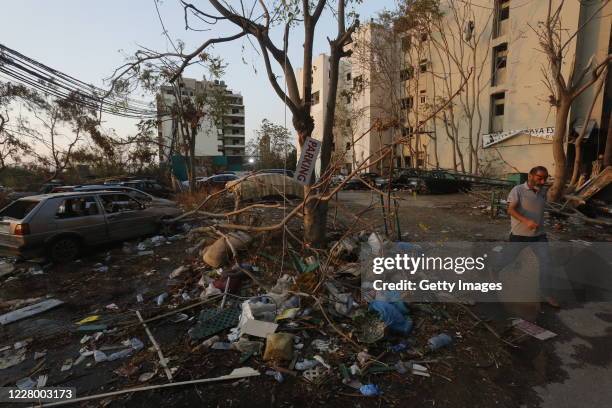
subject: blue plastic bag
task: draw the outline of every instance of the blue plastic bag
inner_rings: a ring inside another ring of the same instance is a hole
[[[413,324],[412,320],[407,316],[408,310],[403,302],[387,302],[376,300],[369,303],[369,310],[376,311],[383,322],[394,332],[402,334],[407,334],[411,331]]]
[[[373,384],[364,384],[366,385],[362,385],[359,389],[362,395],[367,396],[376,396],[381,394],[380,390],[377,385]]]

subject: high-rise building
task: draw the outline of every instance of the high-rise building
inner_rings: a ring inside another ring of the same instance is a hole
[[[224,81],[200,81],[188,78],[184,78],[177,88],[170,86],[163,86],[158,96],[158,109],[160,149],[160,160],[167,160],[171,150],[173,154],[181,154],[180,149],[173,145],[173,134],[179,131],[177,121],[172,119],[168,112],[177,101],[176,96],[179,91],[183,98],[188,97],[193,101],[200,96],[205,100],[195,142],[196,169],[198,174],[207,174],[213,169],[241,170],[245,154],[245,109],[242,95],[229,89]],[[217,116],[212,113],[214,109],[221,109],[225,110]],[[214,120],[214,115],[220,119]],[[217,104],[216,108],[211,105]]]

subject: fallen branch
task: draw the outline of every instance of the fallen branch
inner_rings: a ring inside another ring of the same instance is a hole
[[[144,321],[139,311],[137,309],[135,312],[140,322],[144,328],[149,338],[153,345],[156,350],[160,360],[160,363],[167,377],[169,382],[173,382],[172,374],[167,365],[167,361],[164,356],[159,345],[153,336],[147,325]]]

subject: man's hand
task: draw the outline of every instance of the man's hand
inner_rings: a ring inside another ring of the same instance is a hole
[[[534,231],[538,228],[539,224],[538,224],[532,220],[528,219],[525,219],[524,222],[529,229]]]

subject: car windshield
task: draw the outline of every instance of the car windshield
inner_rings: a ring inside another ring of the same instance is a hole
[[[35,200],[17,200],[5,208],[0,212],[0,218],[22,219],[26,217],[39,202]]]

